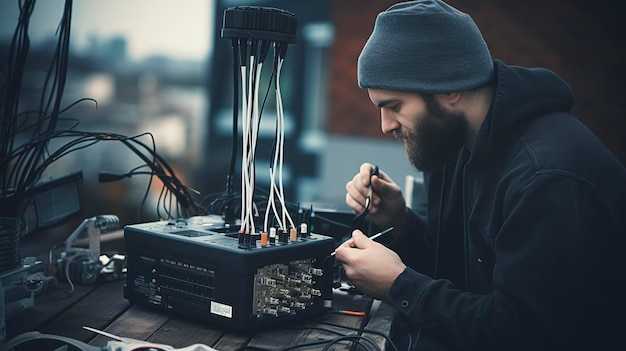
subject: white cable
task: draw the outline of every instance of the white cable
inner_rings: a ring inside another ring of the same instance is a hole
[[[284,201],[284,192],[282,180],[283,180],[283,170],[284,158],[283,154],[284,148],[284,117],[282,105],[282,96],[280,92],[280,84],[279,82],[282,65],[283,60],[279,60],[279,68],[277,74],[278,79],[277,82],[276,98],[277,112],[277,117],[280,126],[277,137],[278,139],[278,166],[279,195],[279,199],[281,203],[281,207],[282,221],[286,224],[286,219]]]
[[[263,63],[261,61],[255,66],[255,56],[251,54],[249,65],[242,67],[242,176],[241,185],[242,189],[241,210],[241,230],[245,233],[253,233],[255,229],[254,216],[255,158],[261,115],[259,108],[259,88]],[[278,57],[276,64],[275,88],[276,102],[276,146],[274,152],[272,165],[269,170],[270,178],[270,186],[267,206],[263,227],[266,232],[269,225],[269,213],[272,212],[280,227],[285,231],[288,221],[293,229],[295,226],[285,203],[285,198],[283,180],[283,171],[285,136],[284,113],[282,98],[280,91],[280,73],[284,62],[283,58]],[[276,205],[275,200],[280,201],[280,211]]]
[[[279,228],[285,229],[285,221],[279,214],[275,204],[275,194],[281,195],[276,185],[276,171],[278,170],[280,149],[282,144],[280,138],[280,130],[284,129],[280,115],[279,102],[279,93],[278,91],[279,85],[278,81],[279,77],[279,72],[278,59],[275,67],[276,71],[275,83],[276,85],[276,101],[277,106],[276,125],[275,146],[272,164],[270,167],[270,191],[266,214],[265,226],[268,226],[268,216],[271,209],[277,222],[278,222]]]
[[[281,219],[275,204],[274,195],[277,191],[276,185],[274,180],[275,178],[275,170],[270,168],[270,177],[271,181],[270,186],[270,195],[268,203],[268,208],[266,211],[266,227],[268,224],[268,219],[270,208],[274,214],[274,216],[278,223],[279,228],[285,228],[284,223]]]
[[[280,111],[281,119],[283,127],[281,130],[282,139],[281,160],[280,169],[281,169],[279,181],[280,181],[280,185],[282,196],[282,205],[285,212],[290,223],[292,228],[296,228],[295,227],[294,223],[286,206],[285,202],[285,198],[283,186],[283,176],[282,172],[283,170],[284,146],[285,135],[284,122],[284,112],[283,108],[282,95],[279,89],[280,103]],[[280,64],[281,69],[284,59],[281,59]]]
[[[279,169],[279,199],[281,203],[284,224],[286,222],[285,217],[289,220],[291,227],[295,228],[293,221],[286,207],[284,197],[283,177],[284,149],[284,113],[282,101],[282,97],[280,87],[280,74],[284,60],[285,59],[279,58],[276,81],[276,99],[277,117],[280,122],[279,137],[279,147],[277,148],[279,153],[279,161],[278,165]]]
[[[251,233],[255,232],[254,211],[255,163],[256,149],[260,124],[259,97],[259,90],[262,67],[262,62],[255,64],[256,59],[255,56],[250,56],[250,62],[248,66],[247,74],[242,71],[242,76],[245,74],[245,78],[242,78],[242,86],[247,87],[247,98],[244,98],[244,106],[242,113],[242,175],[242,203],[241,228],[244,233]]]
[[[277,186],[276,175],[278,171],[278,178],[280,178],[281,171],[281,151],[283,148],[283,141],[281,137],[281,132],[284,128],[281,110],[280,83],[279,85],[280,73],[281,66],[278,60],[276,76],[276,127],[276,144],[274,156],[272,176],[272,184],[271,182],[272,189],[276,194],[276,196],[282,205],[283,201],[281,198],[282,194],[281,190]],[[276,220],[280,223],[282,228],[286,230],[286,222],[284,214],[284,209],[281,205],[281,214],[275,208],[275,204],[273,203]]]
[[[249,216],[251,233],[255,233],[255,228],[254,213],[253,209],[254,205],[254,193],[256,169],[255,166],[256,154],[256,150],[260,125],[259,96],[259,89],[263,64],[259,61],[256,71],[254,90],[254,97],[253,101],[254,103],[251,145],[251,160],[250,165],[251,169],[249,197],[248,201],[249,205]]]
[[[242,114],[241,112],[242,120],[242,160],[241,195],[241,230],[244,231],[245,227],[245,219],[246,213],[245,209],[246,199],[245,193],[246,189],[246,159],[246,151],[247,135],[245,131],[247,130],[246,120],[247,112],[247,96],[246,92],[247,82],[247,71],[246,66],[241,66],[242,94]]]
[[[247,86],[248,94],[247,106],[246,123],[243,130],[243,134],[245,134],[245,143],[243,152],[246,154],[243,176],[245,180],[245,193],[241,196],[245,198],[242,209],[245,213],[243,225],[244,225],[244,233],[250,233],[250,224],[249,220],[250,216],[250,192],[252,191],[251,184],[251,170],[250,168],[254,161],[254,159],[251,153],[251,132],[253,111],[254,89],[253,79],[254,75],[254,58],[253,54],[250,58],[248,74],[248,82]]]
[[[265,217],[264,228],[266,228],[269,224],[269,219],[270,209],[273,213],[274,217],[277,221],[280,228],[284,228],[284,224],[279,215],[276,208],[275,201],[275,194],[278,190],[275,185],[276,181],[276,170],[278,162],[278,139],[276,141],[272,163],[269,170],[270,182],[268,201]],[[276,123],[276,132],[281,129],[280,121],[277,112]],[[273,67],[278,71],[278,66]],[[277,76],[273,79],[277,79],[278,75]],[[276,137],[277,139],[278,135],[277,133]]]
[[[269,172],[270,182],[270,186],[267,205],[264,218],[264,223],[263,227],[265,232],[267,232],[268,231],[269,219],[270,210],[273,209],[275,213],[275,206],[273,205],[274,197],[274,191],[273,186],[271,186],[273,183],[273,179],[274,177],[272,168],[270,166]]]
[[[70,276],[70,267],[72,262],[78,258],[86,257],[90,257],[89,256],[87,252],[76,252],[75,254],[69,257],[65,264],[65,273],[66,279],[70,286],[70,289],[69,294],[71,294],[74,292],[75,288]]]
[[[249,127],[250,103],[251,96],[250,91],[250,77],[249,75],[250,65],[249,62],[246,66],[245,84],[242,92],[246,97],[246,102],[245,113],[241,115],[241,131],[242,129],[241,138],[241,150],[242,154],[241,159],[241,231],[245,233],[247,229],[248,203],[248,197],[247,193],[248,189],[248,139],[249,134],[248,131]]]

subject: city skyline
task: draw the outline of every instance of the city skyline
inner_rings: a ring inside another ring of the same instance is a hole
[[[127,51],[129,59],[139,61],[154,56],[167,56],[175,59],[192,60],[204,60],[210,52],[214,38],[213,29],[213,1],[201,0],[190,0],[183,3],[163,0],[135,0],[131,1],[117,0],[100,1],[96,0],[82,0],[73,2],[71,44],[74,51],[79,52],[92,49],[94,39],[100,42],[106,42],[116,38],[124,38],[128,46]],[[48,0],[37,2],[30,20],[29,33],[33,45],[37,45],[54,38],[63,10],[65,0]],[[2,1],[0,5],[0,40],[10,40],[16,27],[18,16],[18,1]]]

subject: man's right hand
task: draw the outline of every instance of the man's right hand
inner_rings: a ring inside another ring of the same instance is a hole
[[[406,213],[406,204],[401,189],[384,171],[380,170],[378,175],[370,176],[374,168],[373,164],[365,163],[361,165],[360,170],[346,185],[346,204],[356,213],[360,213],[365,209],[366,197],[368,194],[368,188],[371,182],[372,191],[370,199],[369,213],[365,218],[379,227],[384,228],[391,226],[400,226],[404,221]]]

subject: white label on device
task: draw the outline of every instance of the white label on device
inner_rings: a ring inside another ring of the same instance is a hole
[[[232,306],[212,301],[211,300],[210,311],[213,315],[214,314],[229,318],[232,318]]]

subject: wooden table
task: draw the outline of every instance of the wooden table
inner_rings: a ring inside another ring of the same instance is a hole
[[[34,306],[7,320],[7,341],[20,334],[31,331],[68,337],[96,346],[105,346],[111,339],[82,328],[87,326],[119,336],[182,348],[195,344],[202,344],[220,350],[257,349],[279,350],[289,346],[302,345],[313,342],[321,342],[316,347],[295,348],[305,350],[321,350],[332,340],[342,335],[358,335],[368,337],[376,343],[376,347],[361,338],[360,342],[369,350],[391,349],[386,337],[390,335],[395,309],[389,304],[341,289],[335,289],[333,293],[333,308],[319,317],[309,320],[277,326],[256,333],[227,331],[213,325],[131,304],[123,296],[124,278],[118,280],[105,282],[100,281],[93,285],[77,285],[71,296],[59,288],[50,286],[36,297]],[[349,350],[355,344],[345,340],[333,345],[330,350]],[[366,311],[365,317],[337,313],[333,310]]]

